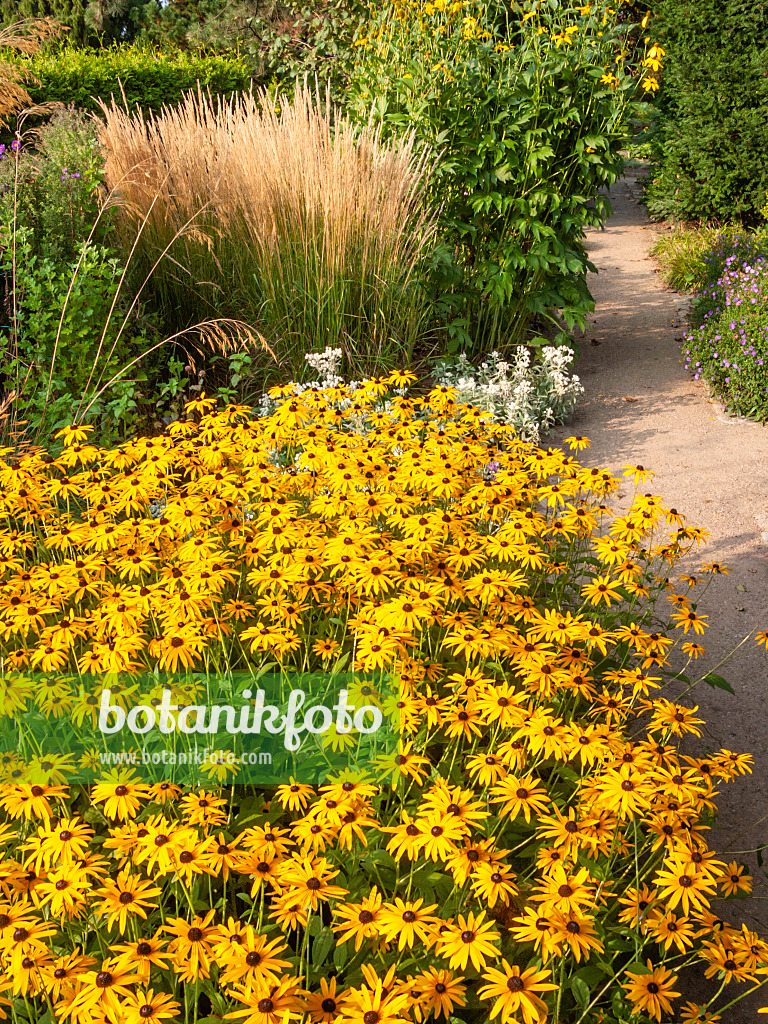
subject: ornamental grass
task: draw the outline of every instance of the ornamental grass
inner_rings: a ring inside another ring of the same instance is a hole
[[[749,754],[696,749],[703,725],[696,706],[664,691],[670,677],[696,683],[667,663],[696,660],[707,621],[694,598],[720,564],[680,575],[677,563],[705,537],[658,497],[638,490],[629,510],[619,515],[606,504],[620,483],[609,471],[583,468],[571,454],[526,443],[442,386],[411,398],[405,373],[358,387],[273,393],[278,407],[268,418],[199,398],[162,436],[137,438],[115,450],[99,449],[84,426],[65,429],[61,455],[3,453],[0,618],[3,661],[2,712],[82,718],[92,710],[86,695],[106,673],[125,688],[155,666],[174,672],[240,669],[387,671],[398,683],[397,701],[387,706],[398,739],[392,755],[311,786],[287,777],[278,787],[230,786],[225,779],[192,789],[169,779],[149,786],[134,770],[113,769],[89,788],[67,782],[78,766],[44,748],[33,766],[9,749],[2,758],[1,1000],[13,1021],[136,1024],[146,1021],[377,1024],[432,1020],[528,1024],[660,1020],[679,1007],[684,1021],[702,1021],[732,1000],[731,982],[762,983],[768,968],[768,944],[751,930],[724,924],[711,901],[751,890],[745,869],[707,847],[717,790],[751,768]],[[679,1005],[679,978],[697,962],[721,994],[711,1006]],[[653,603],[666,595],[671,605],[668,626],[655,617]],[[626,467],[642,488],[648,471]]]
[[[0,125],[6,127],[10,118],[26,108],[26,114],[49,113],[61,104],[51,102],[35,105],[25,86],[36,82],[35,76],[3,55],[0,59]],[[65,29],[51,17],[22,19],[0,27],[0,52],[12,51],[29,56],[38,53],[45,42],[62,34]]]
[[[422,198],[431,169],[424,150],[417,150],[414,133],[384,144],[377,128],[356,125],[317,94],[297,84],[293,97],[270,98],[266,93],[235,95],[229,100],[191,93],[180,106],[157,115],[130,114],[115,103],[103,107],[105,122],[101,135],[107,184],[123,198],[123,228],[137,268],[152,273],[149,287],[167,322],[179,330],[209,316],[232,315],[263,332],[286,372],[301,372],[305,352],[340,346],[351,365],[371,371],[409,361],[415,346],[427,333],[425,297],[416,280],[416,271],[427,254],[433,234],[433,220],[423,209]]]

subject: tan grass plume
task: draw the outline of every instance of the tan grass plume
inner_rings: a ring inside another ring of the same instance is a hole
[[[105,121],[100,137],[106,156],[106,184],[119,187],[131,228],[147,216],[146,243],[160,250],[176,232],[180,237],[172,248],[165,275],[181,282],[185,272],[210,285],[223,301],[235,295],[260,312],[285,345],[318,342],[354,348],[385,343],[383,334],[395,327],[384,316],[394,303],[402,314],[403,299],[417,263],[434,232],[434,220],[426,214],[423,196],[432,164],[427,153],[417,152],[414,134],[386,143],[373,125],[357,127],[305,84],[297,85],[292,99],[252,93],[214,101],[199,89],[175,109],[165,109],[157,117],[131,113],[114,102],[102,105]]]
[[[60,104],[43,104],[32,107],[32,100],[24,85],[38,81],[28,70],[13,62],[0,57],[0,125],[6,125],[10,117],[26,108],[32,108],[29,113],[46,113]],[[5,49],[12,49],[24,55],[32,55],[38,52],[43,42],[69,29],[51,18],[25,19],[0,28],[0,52]]]

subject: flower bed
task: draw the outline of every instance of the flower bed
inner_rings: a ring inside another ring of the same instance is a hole
[[[710,271],[706,283],[697,295],[694,326],[685,339],[684,349],[685,365],[695,379],[705,378],[712,391],[730,413],[764,421],[768,418],[768,369],[765,364],[768,354],[768,254],[764,243],[753,237],[723,236],[715,240],[708,257]]]
[[[678,974],[695,961],[722,983],[760,977],[768,963],[768,945],[747,929],[730,928],[709,909],[712,898],[750,891],[750,876],[706,847],[716,789],[750,768],[750,756],[725,750],[682,755],[678,742],[701,735],[697,707],[660,693],[672,649],[696,659],[706,619],[691,596],[704,577],[675,575],[675,563],[704,537],[656,497],[638,492],[628,513],[613,514],[604,502],[619,483],[609,472],[584,468],[562,450],[540,450],[438,386],[423,399],[408,396],[409,374],[393,374],[350,392],[342,387],[287,395],[269,417],[254,419],[244,406],[218,412],[202,397],[162,437],[138,438],[112,452],[89,443],[87,427],[67,429],[61,456],[32,455],[0,461],[3,679],[0,707],[36,737],[35,722],[92,717],[104,673],[123,704],[154,699],[135,682],[158,668],[177,673],[177,704],[192,671],[384,672],[397,683],[396,700],[379,699],[398,737],[395,750],[359,770],[335,773],[318,789],[288,777],[277,787],[227,785],[217,765],[204,787],[146,781],[137,770],[113,769],[89,789],[65,781],[89,766],[39,744],[32,756],[4,755],[0,987],[16,1021],[65,1020],[86,1024],[168,1020],[382,1024],[400,1020],[617,1022],[637,1013],[660,1021],[676,1000]],[[658,628],[651,603],[667,589],[672,608],[670,630]],[[639,485],[650,475],[641,467],[626,468]],[[686,1020],[707,1019],[688,1003]]]

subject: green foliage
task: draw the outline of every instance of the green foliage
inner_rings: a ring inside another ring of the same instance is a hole
[[[7,302],[8,326],[3,330],[0,369],[7,393],[14,390],[16,407],[23,412],[27,437],[47,439],[55,431],[71,421],[74,408],[87,405],[100,386],[118,374],[125,361],[127,347],[114,348],[120,320],[109,315],[118,287],[122,269],[110,249],[100,246],[81,244],[77,259],[57,262],[37,255],[30,230],[21,227],[16,230],[15,243],[7,247],[0,258],[0,269],[14,290]],[[136,408],[136,380],[123,379],[92,404],[86,419],[99,422],[103,434],[114,439],[120,427],[131,424]]]
[[[153,0],[89,0],[85,14],[86,25],[102,44],[116,42],[131,42],[135,40],[145,20],[146,14],[156,6]]]
[[[768,420],[768,234],[756,235],[721,235],[716,237],[702,257],[707,269],[703,286],[697,297],[692,328],[685,340],[684,353],[686,367],[695,379],[705,379],[715,397],[722,402],[728,412],[762,421]]]
[[[725,234],[713,228],[680,229],[660,234],[651,247],[650,253],[659,262],[662,278],[669,287],[679,291],[690,291],[702,288],[711,277],[712,270],[711,260],[713,243]]]
[[[8,24],[23,18],[38,18],[51,17],[68,29],[68,38],[77,45],[107,45],[113,42],[132,42],[140,35],[145,24],[158,10],[157,0],[0,0],[0,23]]]
[[[162,105],[176,105],[186,92],[197,87],[198,82],[213,94],[227,94],[249,88],[251,73],[245,60],[240,57],[176,51],[162,52],[152,47],[117,45],[101,51],[79,49],[67,44],[28,58],[17,57],[13,59],[29,70],[39,80],[27,88],[34,102],[55,101],[96,112],[100,109],[96,100],[101,98],[108,102],[113,95],[119,103],[124,93],[129,108],[159,111]]]
[[[449,324],[450,349],[488,350],[523,340],[532,317],[552,323],[555,339],[564,341],[566,329],[582,323],[592,303],[585,280],[589,264],[581,241],[585,226],[601,223],[610,205],[601,190],[620,174],[623,162],[619,152],[626,140],[626,112],[637,85],[616,56],[635,26],[614,25],[605,3],[579,9],[554,3],[543,5],[524,18],[516,3],[508,23],[501,7],[494,22],[480,6],[439,2],[415,7],[397,1],[386,6],[362,39],[352,85],[352,103],[361,121],[373,116],[387,135],[411,131],[439,157],[430,202],[439,215],[443,249],[431,272],[435,301]]]
[[[7,25],[26,19],[51,17],[68,29],[67,35],[71,42],[82,46],[86,43],[89,33],[85,17],[88,0],[0,0],[0,24]]]
[[[7,150],[0,161],[0,240],[4,245],[11,235],[14,223],[29,230],[29,242],[35,254],[45,259],[71,260],[97,221],[103,185],[103,161],[96,136],[95,124],[89,116],[70,110],[57,115],[35,133],[35,147],[23,147],[17,157]],[[99,222],[93,239],[98,242],[105,240],[111,225],[111,217],[105,216]]]
[[[756,222],[768,188],[768,167],[764,157],[768,144],[768,6],[765,0],[657,0],[655,24],[666,52],[664,68],[660,127],[655,139],[653,179],[647,191],[647,206],[653,216],[687,221],[706,220]]]
[[[331,84],[334,100],[342,100],[344,86],[354,55],[353,42],[357,30],[369,14],[369,4],[363,0],[313,0],[309,2],[262,0],[173,0],[162,7],[155,4],[147,8],[141,38],[161,46],[170,42],[181,47],[194,49],[202,46],[220,51],[235,50],[248,56],[262,81],[287,82],[305,75]]]
[[[118,293],[124,265],[110,243],[114,226],[112,209],[104,210],[103,162],[92,117],[71,110],[60,113],[35,134],[35,146],[23,145],[18,152],[8,149],[0,156],[0,273],[4,287],[4,305],[0,343],[0,407],[5,414],[0,423],[5,432],[24,424],[19,433],[27,441],[48,440],[58,427],[71,419],[73,408],[90,406],[87,418],[99,422],[101,432],[114,440],[151,413],[159,417],[169,403],[155,400],[156,380],[166,377],[159,353],[130,367],[131,361],[143,354],[158,326],[142,313],[142,323]],[[91,399],[114,377],[118,378],[90,405]],[[131,370],[126,377],[120,372],[124,366]]]

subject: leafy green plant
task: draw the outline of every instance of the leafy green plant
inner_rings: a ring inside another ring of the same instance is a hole
[[[15,144],[15,151],[0,147],[0,240],[4,246],[12,236],[14,223],[28,229],[34,253],[46,259],[71,261],[79,250],[80,243],[89,236],[104,200],[103,162],[92,117],[71,109],[56,114],[49,122],[30,134],[29,145]],[[111,216],[106,212],[100,220],[93,240],[102,244],[110,234]]]
[[[706,380],[712,393],[730,413],[767,422],[768,418],[768,239],[764,236],[725,234],[715,238],[705,257],[707,272],[704,283],[697,296],[691,329],[686,337],[683,351],[686,367],[694,378]]]
[[[330,86],[333,102],[343,102],[345,85],[355,54],[353,43],[358,28],[370,15],[370,5],[362,0],[281,0],[188,0],[183,4],[166,4],[145,15],[141,38],[166,47],[169,41],[183,48],[212,48],[219,52],[232,50],[245,54],[254,67],[255,74],[261,81],[288,84],[306,75]]]
[[[102,381],[118,374],[129,346],[116,350],[113,345],[119,328],[109,316],[118,291],[122,268],[112,251],[102,246],[81,242],[79,255],[71,261],[57,261],[37,255],[30,229],[18,225],[14,245],[5,249],[0,260],[0,270],[15,287],[8,301],[9,325],[3,332],[0,368],[6,391],[13,391],[16,407],[24,416],[27,438],[46,438],[70,420],[73,409],[90,396]],[[99,423],[106,436],[114,438],[133,421],[138,410],[133,377],[93,403],[88,419]]]
[[[88,33],[85,21],[85,9],[89,0],[0,0],[0,24],[9,25],[21,19],[42,19],[48,17],[67,32],[67,37],[81,45],[87,42]]]
[[[654,171],[647,192],[647,206],[653,217],[683,220],[757,223],[768,187],[768,168],[763,156],[768,146],[768,121],[764,115],[768,101],[768,4],[763,0],[659,0],[656,7],[658,29],[666,52],[659,131],[654,142]]]
[[[610,206],[601,190],[620,174],[623,162],[620,151],[627,138],[626,115],[638,83],[623,59],[620,47],[638,26],[616,25],[605,3],[575,7],[553,3],[523,9],[516,3],[509,19],[501,7],[445,2],[408,3],[392,0],[366,29],[352,83],[351,105],[361,120],[374,119],[388,137],[411,130],[439,156],[430,191],[431,204],[440,215],[441,261],[434,266],[432,278],[436,302],[452,328],[454,352],[470,343],[477,352],[523,341],[532,318],[551,323],[557,341],[566,339],[568,329],[583,322],[592,302],[585,282],[589,263],[581,240],[585,226],[599,224]]]

